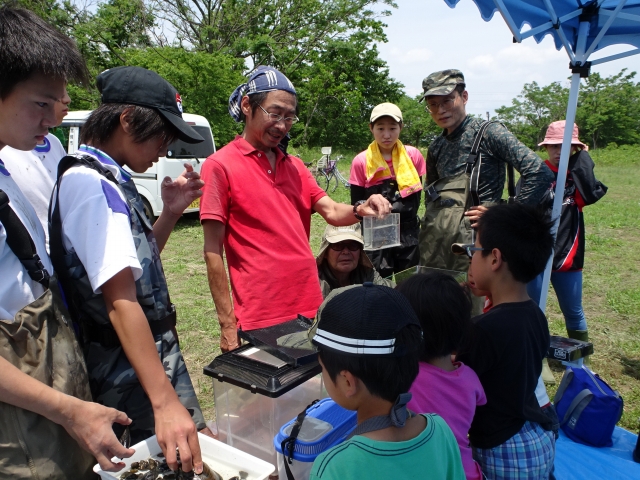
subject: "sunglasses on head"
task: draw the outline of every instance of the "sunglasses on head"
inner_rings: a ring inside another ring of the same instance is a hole
[[[359,250],[362,246],[359,242],[355,241],[351,241],[347,240],[349,241],[344,241],[335,243],[331,243],[329,246],[332,250],[337,251],[341,251],[346,248],[351,251],[355,251]]]

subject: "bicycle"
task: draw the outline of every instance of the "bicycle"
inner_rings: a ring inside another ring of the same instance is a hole
[[[335,192],[340,182],[346,188],[350,187],[349,181],[342,176],[337,167],[338,162],[343,156],[339,156],[332,160],[330,154],[331,156],[332,147],[322,147],[321,149],[322,157],[317,161],[315,178],[320,187],[327,192]],[[331,183],[333,180],[333,186],[331,189]]]

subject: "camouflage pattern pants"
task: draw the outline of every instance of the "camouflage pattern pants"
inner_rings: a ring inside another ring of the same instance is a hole
[[[123,347],[106,348],[98,343],[92,342],[84,349],[92,394],[95,401],[101,404],[124,411],[132,420],[130,427],[131,443],[135,444],[155,434],[155,424],[152,406],[122,348]],[[172,330],[160,335],[155,336],[157,350],[166,374],[177,393],[181,402],[189,412],[199,431],[206,426],[203,415],[175,335]],[[125,427],[114,423],[114,432],[119,438]]]

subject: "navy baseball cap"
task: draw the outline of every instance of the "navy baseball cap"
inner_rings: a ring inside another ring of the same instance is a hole
[[[317,317],[317,327],[311,343],[343,353],[355,355],[402,356],[406,354],[406,350],[395,345],[397,332],[410,325],[416,325],[420,330],[420,323],[413,309],[407,299],[397,291],[388,287],[367,282],[362,285],[356,285],[332,290],[318,310]]]
[[[140,67],[130,66],[120,66],[103,71],[97,78],[97,86],[100,93],[102,103],[115,103],[136,105],[155,109],[170,123],[179,131],[178,137],[187,143],[199,143],[205,141],[196,131],[182,119],[182,100],[180,95],[170,83],[155,72]]]

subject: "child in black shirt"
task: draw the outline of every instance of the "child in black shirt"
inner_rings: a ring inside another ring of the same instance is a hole
[[[549,431],[549,420],[542,412],[535,396],[536,383],[541,372],[541,364],[550,342],[547,320],[537,305],[527,295],[526,284],[543,271],[552,252],[553,238],[550,232],[551,224],[544,212],[519,204],[506,204],[492,207],[479,219],[475,245],[453,245],[454,252],[467,254],[471,259],[470,269],[477,288],[490,292],[494,307],[488,312],[473,319],[473,326],[464,342],[457,359],[475,370],[484,388],[487,399],[487,405],[478,407],[469,433],[475,458],[488,478],[512,478],[547,479],[552,469],[555,449],[553,432]]]

